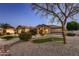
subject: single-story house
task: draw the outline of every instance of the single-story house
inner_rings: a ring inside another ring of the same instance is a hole
[[[60,26],[53,25],[49,25],[41,24],[43,25],[39,25],[35,28],[37,28],[37,32],[39,35],[41,30],[43,34],[55,33],[62,32],[62,27]]]
[[[0,34],[3,34],[3,28],[0,28]]]
[[[15,28],[14,27],[10,27],[5,29],[5,33],[7,33],[14,34],[15,32]]]
[[[26,26],[18,26],[16,29],[16,30],[19,35],[22,31],[26,32],[29,32],[30,31],[30,27]]]

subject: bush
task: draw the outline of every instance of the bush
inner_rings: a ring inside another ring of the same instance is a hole
[[[2,32],[1,34],[0,32],[0,36],[3,36]]]
[[[25,41],[29,41],[27,40],[31,39],[32,35],[29,33],[23,32],[20,34],[19,35],[20,40]]]
[[[68,22],[67,25],[67,30],[79,30],[79,26],[78,22],[74,21],[70,22]]]
[[[2,39],[10,40],[15,37],[11,36],[4,36],[6,37],[2,37]]]
[[[73,33],[67,33],[67,36],[75,36],[77,34]]]
[[[31,29],[30,32],[32,35],[36,35],[37,34],[37,30],[35,29]]]
[[[10,33],[5,33],[8,35],[10,35]]]

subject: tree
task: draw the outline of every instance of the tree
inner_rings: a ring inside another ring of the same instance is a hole
[[[79,28],[79,26],[77,22],[75,21],[71,21],[73,22],[68,22],[67,25],[67,30],[78,30]]]
[[[11,25],[6,23],[2,23],[1,25],[0,23],[0,27],[5,29],[8,28],[12,28],[12,26]]]
[[[66,26],[67,20],[70,20],[67,18],[71,18],[71,20],[74,16],[75,15],[79,13],[79,4],[78,3],[74,4],[76,3],[69,3],[71,4],[67,3],[40,3],[38,4],[34,3],[32,4],[33,8],[31,8],[35,11],[38,11],[36,12],[45,16],[50,16],[51,15],[52,16],[52,20],[56,20],[61,23],[62,27],[62,31],[64,42],[65,45],[66,43],[66,32],[65,29],[66,31]]]

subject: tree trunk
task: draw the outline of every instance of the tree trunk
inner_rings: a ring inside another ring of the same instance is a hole
[[[64,24],[62,24],[62,33],[64,41],[64,44],[66,44],[66,30]]]

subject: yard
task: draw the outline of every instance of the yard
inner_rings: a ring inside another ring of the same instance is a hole
[[[42,36],[43,37],[38,36],[36,37],[35,35],[35,39],[33,36],[32,40],[28,41],[25,41],[21,42],[11,45],[10,50],[11,55],[14,56],[71,56],[69,55],[74,56],[78,56],[79,54],[79,38],[78,40],[79,36],[73,36],[71,37],[67,36],[67,41],[66,39],[67,43],[68,44],[63,44],[62,36],[60,35],[51,34],[53,35],[48,34],[50,35]],[[11,40],[7,41],[3,42],[5,41],[0,41],[1,44],[10,44],[14,42],[18,42],[19,40],[20,39],[16,37]],[[46,40],[44,39],[47,38]]]
[[[10,48],[11,50],[12,55],[15,56],[70,56],[68,55],[74,56],[78,56],[79,54],[79,41],[78,37],[67,37],[67,44],[63,45],[65,44],[58,42],[48,42],[40,44],[31,43],[30,41],[28,42],[22,42],[14,45]]]

